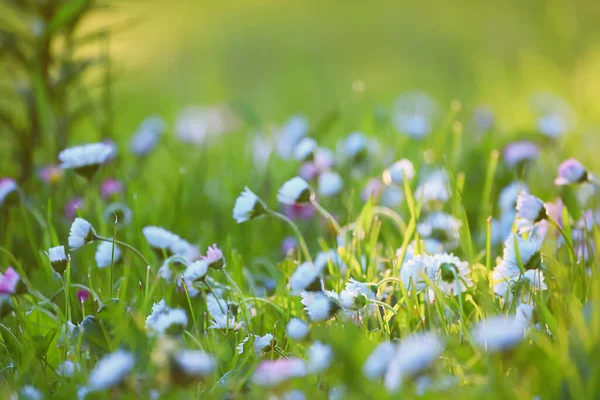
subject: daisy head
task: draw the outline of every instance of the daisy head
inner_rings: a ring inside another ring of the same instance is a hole
[[[302,292],[302,299],[301,301],[312,321],[325,321],[333,317],[334,314],[341,308],[337,294],[330,292],[306,292]]]
[[[101,197],[105,199],[118,195],[122,194],[124,190],[124,186],[122,182],[114,178],[108,178],[102,182],[100,190],[101,190]]]
[[[115,244],[111,242],[106,242],[102,241],[98,246],[95,255],[95,260],[98,268],[106,268],[110,266],[119,262],[121,257],[121,251],[119,247]]]
[[[91,391],[102,391],[115,386],[122,382],[129,374],[133,368],[135,363],[134,357],[128,352],[124,350],[117,350],[101,359],[90,374],[88,381],[88,389]]]
[[[389,365],[396,355],[396,345],[389,341],[386,341],[379,344],[371,353],[362,367],[363,374],[369,379],[374,380],[384,376],[387,370]]]
[[[212,244],[214,245],[208,247],[207,254],[203,259],[207,262],[209,267],[213,269],[222,269],[225,265],[225,260],[222,251],[218,248],[216,244]]]
[[[318,191],[321,196],[326,197],[331,197],[336,195],[340,193],[343,188],[343,181],[341,177],[337,172],[331,171],[325,171],[319,175],[318,182]]]
[[[560,186],[565,185],[582,183],[588,181],[588,172],[584,166],[577,160],[573,158],[569,158],[561,163],[558,168],[558,176],[555,180],[555,184]]]
[[[304,339],[308,335],[309,331],[309,327],[307,323],[300,319],[296,318],[292,318],[286,325],[286,333],[289,338],[296,341],[300,341]]]
[[[279,190],[277,197],[280,202],[284,204],[299,204],[308,203],[313,195],[312,191],[309,186],[307,182],[303,179],[299,177],[294,177],[283,184]]]
[[[61,169],[71,169],[89,180],[93,178],[101,166],[110,161],[116,156],[116,150],[115,146],[107,143],[100,142],[98,143],[89,144],[68,148],[60,152],[58,157],[61,162]]]
[[[69,246],[71,250],[76,250],[82,247],[86,244],[93,242],[96,238],[96,234],[92,226],[89,222],[84,219],[80,218],[76,218],[73,223],[72,223],[68,240]]]
[[[517,199],[516,209],[518,218],[535,223],[539,222],[547,218],[547,214],[545,209],[544,204],[541,200],[525,191],[521,191]]]
[[[383,180],[386,185],[390,185],[392,182],[398,184],[402,184],[405,180],[410,181],[414,178],[415,174],[415,170],[412,162],[406,159],[403,159],[395,163],[383,172]]]
[[[306,161],[310,160],[314,158],[314,154],[318,147],[317,143],[314,139],[306,137],[300,140],[296,145],[294,149],[294,158],[299,161]]]
[[[212,375],[216,368],[216,361],[214,357],[204,351],[198,350],[179,350],[173,357],[169,364],[170,368],[170,377],[172,382],[183,385],[194,383],[201,379]]]
[[[60,274],[62,274],[65,270],[67,265],[68,259],[64,246],[57,246],[49,249],[46,253],[50,260],[51,265],[54,270]]]
[[[532,142],[526,141],[520,141],[508,144],[503,150],[505,164],[510,168],[518,168],[522,166],[527,162],[535,161],[538,157],[540,151],[538,145]]]
[[[203,282],[208,274],[209,264],[207,260],[198,260],[189,265],[184,272],[183,277],[186,282],[194,283],[195,282]]]
[[[331,365],[333,361],[333,350],[331,346],[324,344],[316,340],[311,346],[308,351],[308,355],[307,372],[313,374],[319,374],[325,372]]]
[[[168,255],[174,254],[174,248],[182,239],[177,235],[163,228],[155,226],[147,226],[142,229],[142,231],[149,245],[160,255],[164,252]]]
[[[0,295],[17,295],[26,293],[27,289],[19,274],[18,274],[14,268],[8,267],[4,273],[0,274]]]
[[[290,288],[293,293],[298,294],[303,291],[309,291],[316,292],[321,290],[322,288],[320,272],[313,264],[306,262],[299,266],[290,278]]]
[[[359,132],[353,132],[346,137],[340,146],[340,151],[345,159],[351,163],[355,164],[363,162],[367,158],[368,152],[369,143],[367,139],[363,133]]]
[[[132,153],[139,157],[143,157],[152,151],[156,146],[166,127],[165,121],[159,116],[151,116],[141,122],[135,134],[131,137],[130,144],[130,149]]]
[[[456,248],[460,242],[460,230],[462,226],[462,222],[451,215],[441,212],[436,212],[428,215],[425,219],[418,223],[417,228],[418,233],[425,239],[425,248],[430,253],[435,253],[441,251],[450,251]]]
[[[16,204],[19,200],[19,196],[18,187],[16,181],[10,178],[4,178],[0,180],[0,206]]]
[[[525,327],[513,316],[508,316],[502,315],[489,317],[476,325],[472,333],[473,338],[477,346],[489,352],[497,352],[510,350],[519,344],[523,340]]]
[[[256,385],[270,387],[277,386],[293,378],[304,377],[307,373],[307,367],[305,362],[301,359],[291,357],[293,358],[289,358],[274,360],[263,360],[257,367],[253,377],[253,381]]]
[[[259,198],[247,187],[245,189],[236,200],[233,212],[233,218],[239,223],[240,223],[259,217],[266,214],[267,208],[263,201]]]
[[[436,279],[436,283],[442,292],[449,295],[456,295],[462,293],[472,284],[468,262],[463,261],[451,254],[442,254],[433,256],[437,264]]]

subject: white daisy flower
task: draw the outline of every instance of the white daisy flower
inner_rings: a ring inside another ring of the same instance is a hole
[[[302,291],[320,291],[322,288],[320,273],[313,264],[306,262],[299,266],[290,278],[290,288],[293,294],[298,294]]]
[[[440,338],[434,333],[427,333],[425,334],[413,334],[401,340],[396,350],[395,356],[390,363],[387,369],[384,380],[384,385],[389,392],[396,392],[402,385],[403,379],[412,377],[430,366],[439,358],[442,353],[444,348],[444,344]]]
[[[330,319],[340,308],[339,299],[336,293],[332,292],[302,292],[302,299],[301,301],[312,321],[324,321]]]
[[[308,122],[304,117],[298,116],[294,116],[289,119],[280,131],[277,137],[276,146],[280,158],[284,159],[288,159],[293,156],[294,149],[297,144],[308,132]]]
[[[525,328],[514,316],[499,315],[490,317],[477,324],[472,333],[473,338],[478,347],[490,352],[506,351],[516,346],[523,340]]]
[[[188,318],[185,310],[177,308],[178,309],[167,309],[157,314],[151,327],[154,332],[160,335],[166,334],[173,335],[179,335],[187,326],[188,322]]]
[[[389,365],[396,355],[396,346],[392,343],[388,341],[376,345],[377,346],[371,353],[362,367],[363,374],[369,379],[374,380],[385,375]]]
[[[19,393],[19,399],[22,400],[42,400],[44,397],[41,391],[31,385],[26,385],[21,388],[21,389]]]
[[[434,281],[442,292],[448,295],[456,295],[462,293],[467,290],[468,287],[472,285],[472,281],[470,277],[470,270],[468,262],[459,259],[451,254],[442,254],[440,255],[434,255],[433,257],[437,265],[437,269]]]
[[[397,130],[408,135],[413,138],[420,139],[427,137],[433,129],[433,125],[439,113],[439,106],[435,100],[427,93],[420,91],[415,91],[402,94],[394,103],[393,112],[393,121]]]
[[[18,185],[13,179],[9,178],[4,178],[0,180],[0,208],[4,204],[12,203],[13,202],[8,200],[10,200],[9,196],[13,197],[12,194],[18,194]]]
[[[417,228],[418,233],[424,238],[425,248],[429,253],[434,253],[439,252],[440,247],[444,251],[450,251],[455,249],[460,243],[460,229],[463,223],[451,215],[441,212],[435,212],[426,216],[422,221],[418,223]]]
[[[274,335],[268,333],[263,336],[251,334],[245,338],[240,342],[236,348],[238,354],[244,354],[244,347],[247,342],[252,338],[254,339],[252,346],[254,350],[257,355],[261,355],[265,351],[269,350],[273,345]]]
[[[416,189],[415,194],[416,201],[422,201],[424,210],[432,212],[441,210],[443,206],[450,198],[450,191],[448,187],[448,179],[446,174],[444,171],[438,170],[428,175],[424,182]]]
[[[314,154],[318,147],[317,142],[312,138],[307,137],[300,140],[296,145],[294,149],[294,158],[299,161],[305,161],[313,158]]]
[[[498,203],[502,213],[512,213],[516,208],[517,204],[517,200],[521,192],[528,192],[528,186],[522,182],[514,181],[501,190]]]
[[[286,325],[286,332],[287,336],[293,340],[297,341],[301,341],[307,336],[309,332],[309,328],[308,324],[304,321],[300,319],[296,318],[292,318]]]
[[[241,330],[245,325],[243,321],[237,321],[234,315],[235,314],[232,309],[232,305],[222,299],[217,299],[212,295],[208,295],[206,298],[207,307],[208,311],[212,318],[210,329],[225,330]]]
[[[415,170],[412,162],[406,159],[401,159],[403,160],[398,161],[391,166],[383,172],[383,181],[386,185],[390,185],[391,183],[402,184],[405,180],[410,181],[414,178],[415,174]]]
[[[299,177],[294,177],[283,184],[279,190],[277,197],[279,201],[284,204],[291,204],[289,205],[307,203],[310,199],[312,195],[312,192],[307,182],[303,179]]]
[[[88,388],[90,392],[95,391],[101,391],[115,386],[124,380],[133,368],[135,361],[133,356],[127,351],[119,349],[100,360],[89,376],[88,383]]]
[[[95,260],[98,268],[103,268],[110,267],[113,263],[115,264],[119,262],[121,255],[121,251],[119,247],[115,244],[103,241],[98,245],[97,250],[95,254]]]
[[[166,127],[164,120],[159,116],[151,116],[142,121],[136,132],[135,132],[130,141],[130,149],[132,153],[139,157],[143,157],[152,151],[156,146]]]
[[[65,271],[67,265],[68,259],[64,246],[60,246],[52,247],[46,253],[50,260],[52,268],[59,273],[61,273]]]
[[[172,250],[175,245],[182,240],[179,236],[163,228],[155,226],[147,226],[142,229],[142,231],[147,241],[152,248],[158,250],[163,250],[167,251],[167,254],[172,253]]]
[[[385,187],[382,192],[380,200],[381,205],[385,207],[393,208],[399,206],[403,202],[404,198],[404,193],[403,189],[396,185],[392,184]]]
[[[256,218],[265,214],[267,209],[266,205],[247,187],[245,189],[236,200],[233,212],[233,217],[237,223],[241,223]]]
[[[354,310],[354,311],[362,309],[367,306],[369,300],[375,300],[376,298],[375,293],[369,288],[367,284],[357,281],[352,278],[350,278],[346,285],[344,290],[340,294],[340,303],[343,308],[347,310]]]
[[[67,148],[59,153],[58,157],[61,162],[61,169],[72,169],[76,172],[89,179],[93,177],[101,166],[114,158],[116,154],[116,148],[112,145],[100,142]]]
[[[342,191],[343,187],[343,181],[341,177],[337,172],[329,171],[324,171],[319,175],[318,180],[318,191],[321,196],[326,197],[330,197],[334,196],[338,194]]]
[[[91,224],[87,221],[81,218],[76,218],[71,226],[68,240],[69,246],[71,250],[76,250],[82,247],[86,244],[91,242],[95,240],[95,232]]]
[[[209,268],[207,260],[198,260],[189,265],[184,272],[183,277],[186,282],[191,282],[204,281],[205,278],[208,272],[208,268]]]
[[[178,352],[174,359],[178,369],[188,376],[205,377],[212,375],[216,367],[216,362],[214,357],[203,351],[199,350],[183,350]]]
[[[313,374],[319,374],[325,372],[331,365],[333,361],[333,349],[328,345],[323,344],[318,341],[313,343],[308,351],[308,356],[307,369],[308,373]]]
[[[531,103],[533,111],[538,115],[537,126],[538,130],[543,134],[551,138],[557,138],[567,132],[574,127],[576,120],[574,112],[568,103],[561,97],[549,92],[538,92],[532,96]]]
[[[190,263],[187,258],[177,255],[173,255],[166,259],[163,263],[158,272],[160,277],[164,279],[170,284],[173,280],[177,287],[181,288],[183,284],[183,274],[187,269]]]
[[[166,303],[165,299],[161,299],[158,303],[154,303],[152,307],[152,311],[150,315],[146,319],[146,326],[145,324],[146,329],[153,329],[153,328],[157,321],[159,316],[160,315],[168,312],[170,309]]]
[[[517,199],[517,203],[516,207],[517,213],[517,218],[523,219],[530,222],[535,223],[539,222],[547,217],[546,211],[544,205],[542,201],[536,197],[522,190]]]
[[[289,358],[274,360],[263,360],[257,367],[253,377],[253,381],[256,385],[270,387],[276,386],[291,379],[306,376],[307,372],[307,366],[303,359],[293,358]]]
[[[79,364],[77,364],[70,360],[66,360],[57,366],[57,374],[63,377],[70,378],[74,375],[76,370],[78,371],[80,368]]]
[[[573,158],[569,158],[561,163],[558,168],[558,176],[555,180],[555,184],[560,186],[572,184],[583,183],[589,180],[588,172],[581,162]]]
[[[346,137],[340,146],[340,152],[343,154],[344,158],[354,163],[359,163],[363,161],[366,157],[368,150],[369,143],[366,137],[360,132],[353,132]]]

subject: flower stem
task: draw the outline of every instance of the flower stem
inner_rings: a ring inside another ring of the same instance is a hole
[[[387,303],[376,300],[369,300],[370,303],[377,305],[386,309],[390,311],[395,315],[397,315],[397,312],[394,308],[387,304]]]
[[[378,288],[379,287],[383,285],[388,282],[402,283],[402,281],[400,279],[391,277],[389,277],[380,281],[376,284]]]
[[[187,300],[190,311],[194,325],[195,331],[196,329],[197,334],[201,334],[200,333],[198,329],[197,323],[192,305],[187,285],[187,283],[183,277],[182,275],[182,282],[184,290]]]
[[[298,240],[298,243],[301,249],[304,254],[305,259],[312,264],[312,259],[309,251],[305,241],[299,229],[295,223],[285,215],[275,211],[269,210],[268,209],[268,213],[272,216],[277,218],[287,223],[293,230]]]
[[[553,219],[548,217],[547,219],[551,225],[552,225],[558,230],[561,235],[565,240],[570,251],[574,261],[576,262],[578,258],[575,251],[571,240],[566,234],[562,227]]]
[[[137,249],[130,245],[124,242],[114,239],[106,238],[96,235],[95,238],[97,240],[103,241],[116,244],[127,248],[132,251],[144,262],[146,266],[150,266],[150,264],[141,253]]]
[[[333,216],[324,208],[319,204],[313,196],[310,200],[310,203],[315,207],[318,212],[322,215],[333,225],[335,230],[336,230],[336,234],[339,234],[342,230],[342,229],[339,224]]]

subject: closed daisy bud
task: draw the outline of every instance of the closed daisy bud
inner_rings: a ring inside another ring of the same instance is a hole
[[[290,288],[293,293],[298,294],[303,291],[311,291],[316,292],[322,289],[320,273],[313,264],[306,262],[299,266],[290,278]]]
[[[331,346],[323,344],[317,341],[313,343],[308,351],[308,358],[307,369],[308,373],[315,374],[319,374],[325,372],[331,365],[333,361],[333,351]]]
[[[233,217],[237,223],[241,223],[261,216],[266,213],[267,208],[263,201],[258,198],[247,186],[245,189],[236,200],[233,212]]]
[[[410,181],[414,178],[415,174],[415,170],[413,164],[408,159],[403,159],[397,162],[383,172],[383,180],[386,185],[390,185],[391,183],[402,184],[405,180]]]
[[[60,152],[58,157],[61,162],[61,168],[66,169],[72,169],[77,173],[89,180],[93,178],[101,166],[114,158],[116,151],[115,146],[104,143],[93,143],[69,148]]]
[[[309,327],[307,323],[300,319],[296,318],[292,318],[286,326],[286,333],[288,337],[294,340],[299,341],[304,339],[307,335],[309,331]]]
[[[61,275],[65,270],[67,265],[68,259],[65,250],[64,246],[57,246],[49,249],[47,253],[46,253],[50,260],[52,268]]]
[[[368,357],[362,368],[363,374],[368,378],[373,380],[384,376],[390,363],[396,355],[396,347],[393,343],[386,341],[378,345]]]
[[[13,179],[9,178],[0,179],[0,207],[17,203],[19,198],[18,188],[17,184]]]
[[[222,251],[218,248],[216,244],[212,244],[214,245],[208,247],[207,251],[207,255],[203,258],[208,264],[209,268],[216,269],[222,269],[225,265],[225,260]]]
[[[555,180],[555,185],[564,185],[582,183],[588,181],[588,173],[585,167],[577,160],[573,158],[569,158],[561,163],[558,168],[558,176]]]
[[[101,359],[89,376],[88,383],[88,388],[91,392],[96,391],[102,391],[115,386],[122,382],[132,370],[135,362],[134,357],[128,352],[124,350],[117,350]]]
[[[95,240],[96,236],[95,232],[92,226],[89,222],[84,219],[80,218],[76,218],[71,226],[68,240],[69,246],[71,250],[76,250],[82,247],[86,244],[91,242]]]
[[[24,283],[21,279],[18,273],[12,267],[8,267],[4,273],[0,275],[0,295],[17,295],[26,293],[27,289]]]
[[[314,139],[310,138],[302,138],[294,148],[294,158],[299,161],[306,161],[312,159],[314,156],[314,154],[318,147],[317,143]]]
[[[517,203],[516,207],[517,213],[517,217],[531,222],[536,223],[547,218],[547,214],[543,202],[536,197],[522,190],[517,199]]]
[[[183,275],[184,280],[191,283],[204,281],[208,272],[209,265],[206,260],[198,260],[189,265],[186,269]]]
[[[331,171],[325,171],[319,175],[318,182],[318,191],[321,196],[326,197],[331,197],[336,195],[340,193],[343,188],[343,181],[341,177],[338,173]]]
[[[479,347],[489,352],[496,352],[509,350],[521,343],[524,337],[525,327],[513,316],[506,316],[502,315],[489,317],[478,324],[473,330],[472,335],[475,342]]]
[[[95,255],[95,260],[98,268],[105,268],[110,266],[119,262],[121,255],[121,251],[119,247],[115,244],[107,242],[101,242],[98,246]]]
[[[253,381],[256,385],[268,387],[276,386],[293,378],[303,377],[306,375],[307,371],[306,363],[301,359],[297,358],[285,358],[287,359],[269,360],[263,360],[257,367],[253,377]]]
[[[280,202],[284,204],[300,204],[309,202],[312,195],[312,192],[307,182],[299,177],[295,177],[285,182],[279,190],[277,197]]]

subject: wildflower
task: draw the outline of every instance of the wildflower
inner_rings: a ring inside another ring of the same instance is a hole
[[[277,136],[276,147],[280,158],[284,159],[288,159],[293,155],[295,147],[308,132],[308,122],[304,117],[298,116],[293,116],[287,120],[285,124],[281,129]]]
[[[181,254],[185,252],[186,242],[177,235],[163,228],[154,226],[148,226],[141,229],[150,246],[160,254],[164,251],[167,255],[176,254]]]
[[[320,272],[313,264],[306,262],[299,266],[290,278],[290,287],[293,293],[297,294],[303,291],[320,291],[322,287]]]
[[[18,200],[18,188],[17,183],[13,179],[9,178],[0,179],[0,207],[4,205],[8,205],[16,203]]]
[[[269,138],[263,133],[259,132],[254,135],[252,142],[252,155],[255,168],[261,172],[259,173],[264,173],[264,172],[268,166],[270,160],[274,145],[273,141]]]
[[[70,360],[67,360],[58,365],[57,369],[58,375],[69,378],[73,377],[75,371],[80,369],[80,368],[79,364],[77,364]]]
[[[188,318],[184,309],[172,309],[168,307],[164,299],[160,302],[153,305],[152,312],[146,319],[146,328],[150,329],[154,332],[160,335],[164,334],[175,335],[180,334],[187,325],[188,323]]]
[[[302,164],[298,172],[298,176],[305,180],[310,181],[318,177],[320,173],[319,169],[315,163],[311,161],[307,161]]]
[[[525,327],[513,316],[500,315],[489,317],[477,324],[472,333],[473,338],[476,344],[481,348],[489,352],[496,352],[509,350],[517,345],[523,340]]]
[[[240,330],[245,326],[243,321],[237,322],[234,315],[237,313],[237,304],[228,303],[222,299],[217,299],[212,294],[206,297],[207,308],[209,313],[213,319],[211,323],[210,329],[227,330]]]
[[[84,207],[84,199],[80,197],[75,197],[71,199],[70,199],[66,205],[65,204],[64,212],[66,217],[70,220],[74,219],[77,215],[77,211],[82,208]]]
[[[313,161],[319,172],[320,173],[329,169],[333,167],[334,163],[334,154],[329,148],[320,147],[314,151],[314,159]]]
[[[547,214],[543,202],[536,197],[522,190],[517,199],[517,203],[516,207],[517,211],[517,217],[531,222],[536,223],[542,220],[547,218]]]
[[[25,293],[27,290],[19,275],[12,267],[8,267],[4,273],[5,274],[0,274],[0,295],[16,295]]]
[[[533,319],[534,306],[529,304],[522,303],[517,306],[515,317],[515,322],[520,325],[524,327],[528,327],[532,323]]]
[[[371,197],[376,199],[380,197],[384,191],[385,187],[382,181],[376,178],[369,179],[361,193],[361,200],[366,203]]]
[[[218,270],[223,268],[225,264],[225,259],[224,259],[222,251],[218,248],[216,244],[213,244],[213,246],[209,246],[207,250],[207,256],[202,258],[208,263],[208,267],[214,269]]]
[[[113,178],[109,178],[102,182],[101,187],[101,197],[105,199],[109,198],[109,197],[123,193],[124,187],[122,182],[118,180]]]
[[[86,302],[89,298],[90,294],[87,290],[83,289],[81,289],[76,292],[76,296],[80,302],[81,303],[82,303]]]
[[[331,346],[323,344],[317,341],[313,343],[308,351],[308,358],[307,369],[308,373],[315,374],[319,374],[325,372],[331,365],[333,361],[333,351]]]
[[[384,376],[391,362],[394,358],[396,354],[396,346],[392,343],[388,341],[378,344],[377,346],[371,353],[362,367],[363,374],[368,378],[373,380],[378,378]]]
[[[574,112],[566,101],[560,97],[551,93],[545,92],[540,92],[532,96],[531,103],[534,112],[538,115],[537,128],[542,134],[551,138],[557,138],[572,128],[575,123],[575,119]]]
[[[360,132],[353,132],[346,137],[342,143],[340,148],[342,153],[346,159],[352,163],[360,163],[365,160],[367,155],[368,149],[368,141],[366,137]]]
[[[239,122],[231,110],[225,105],[218,105],[210,107],[202,107],[193,105],[185,108],[180,112],[176,122],[175,129],[180,140],[184,142],[200,146],[204,144],[206,140],[232,131],[238,128]]]
[[[88,387],[90,391],[101,391],[115,386],[123,381],[133,368],[135,362],[133,356],[128,352],[120,349],[106,356],[98,362],[96,366],[89,376],[88,383]]]
[[[565,185],[581,183],[588,181],[589,179],[588,171],[586,169],[579,161],[573,158],[569,158],[561,163],[558,168],[558,176],[555,180],[555,185]]]
[[[300,204],[309,202],[312,195],[312,192],[307,182],[299,177],[295,177],[285,182],[279,190],[277,197],[280,202],[284,204]]]
[[[165,122],[160,116],[152,116],[142,121],[130,141],[130,149],[132,153],[139,157],[143,157],[152,151],[156,146],[165,129]]]
[[[245,345],[253,338],[252,345],[253,349],[257,355],[261,355],[265,351],[273,346],[276,341],[274,341],[274,335],[268,333],[263,336],[251,334],[242,340],[236,348],[238,354],[243,354]]]
[[[424,334],[413,334],[403,339],[397,347],[395,356],[391,361],[385,374],[384,385],[389,392],[396,392],[401,386],[404,379],[416,376],[417,374],[426,369],[435,362],[442,353],[444,345],[441,339],[435,333],[428,333]]]
[[[103,213],[103,219],[111,224],[115,224],[119,228],[126,226],[130,224],[132,220],[133,214],[130,208],[125,205],[125,204],[117,202],[118,203],[113,203],[106,207]]]
[[[368,304],[369,300],[375,300],[375,293],[369,288],[367,284],[357,281],[351,278],[346,284],[345,289],[340,294],[340,302],[343,308],[349,310],[358,310],[364,308]]]
[[[80,218],[76,218],[71,226],[68,240],[69,246],[71,250],[76,250],[82,247],[86,244],[91,242],[95,240],[96,236],[95,232],[92,226],[89,222],[84,219]]]
[[[191,282],[192,283],[202,281],[206,278],[208,271],[209,265],[206,260],[198,260],[189,265],[186,269],[183,275],[183,279],[187,282]]]
[[[294,158],[299,161],[306,161],[314,158],[314,154],[318,147],[317,143],[314,139],[306,137],[302,139],[295,145],[294,150]]]
[[[402,266],[401,275],[404,285],[408,288],[414,285],[415,289],[420,290],[424,289],[427,285],[426,277],[435,284],[444,293],[450,295],[460,294],[466,290],[467,286],[471,285],[471,280],[469,277],[470,271],[467,263],[450,254],[445,254],[437,255],[416,255]]]
[[[61,162],[61,169],[72,169],[77,173],[83,176],[89,180],[93,177],[101,166],[114,158],[116,154],[116,149],[112,145],[100,142],[86,145],[71,147],[60,152],[58,157]]]
[[[410,181],[414,178],[415,174],[415,170],[413,165],[408,159],[403,159],[397,162],[383,172],[383,180],[386,185],[390,185],[392,182],[398,184],[402,184],[405,180]]]
[[[298,246],[297,238],[293,236],[287,236],[282,242],[281,247],[281,251],[283,255],[287,257],[289,255],[290,255],[297,250]]]
[[[46,253],[50,260],[52,268],[61,275],[65,270],[67,265],[68,259],[65,251],[64,246],[57,246],[49,249],[47,253]]]
[[[265,214],[267,209],[266,205],[247,187],[236,200],[233,212],[233,217],[237,223],[241,223],[256,218]]]
[[[315,214],[315,207],[311,204],[283,204],[283,210],[284,214],[289,218],[293,220],[308,220],[313,218]]]
[[[21,389],[19,393],[19,399],[24,400],[42,400],[44,397],[41,391],[38,389],[31,385],[26,385],[21,388]]]
[[[439,112],[439,106],[435,100],[427,93],[418,91],[408,92],[403,94],[395,101],[393,111],[393,121],[397,130],[408,135],[413,138],[420,139],[427,137],[431,132],[433,128],[433,123]]]
[[[326,171],[319,175],[318,182],[318,191],[321,196],[326,197],[331,197],[337,195],[343,188],[343,181],[341,177],[338,173],[331,171]]]
[[[117,263],[120,259],[121,255],[121,251],[119,247],[115,244],[111,242],[101,242],[98,246],[95,255],[95,260],[98,268],[105,268]]]
[[[381,195],[380,202],[382,206],[387,207],[396,207],[400,205],[404,199],[404,194],[403,189],[396,185],[392,184],[392,185],[385,186]]]
[[[296,318],[292,318],[286,326],[286,333],[288,337],[296,341],[300,341],[304,339],[308,335],[309,331],[309,327],[307,323],[300,319]]]
[[[158,272],[161,277],[170,283],[174,280],[177,287],[182,287],[183,283],[183,274],[187,269],[190,263],[189,260],[184,257],[178,255],[174,255],[167,258],[163,263]]]
[[[498,203],[502,213],[513,213],[517,205],[517,200],[521,192],[528,192],[527,186],[523,183],[518,181],[514,181],[501,190]]]
[[[339,302],[338,295],[333,292],[306,292],[302,292],[302,299],[301,301],[312,321],[324,321],[329,319],[341,308]]]
[[[444,204],[449,200],[450,194],[448,187],[448,179],[446,173],[440,170],[438,170],[428,175],[424,182],[416,189],[415,194],[416,199],[422,201],[424,209],[427,211],[437,211],[441,210]]]
[[[254,383],[260,386],[272,387],[294,378],[306,376],[307,371],[307,367],[305,362],[299,358],[292,358],[273,360],[264,360],[256,368],[253,378]]]
[[[216,362],[214,357],[203,351],[199,350],[181,350],[175,355],[173,364],[174,369],[171,373],[171,376],[174,381],[184,384],[193,382],[195,379],[209,376],[213,374],[216,368]]]
[[[436,212],[428,215],[425,219],[418,223],[417,228],[418,233],[424,238],[425,244],[425,249],[430,253],[434,253],[442,251],[450,251],[456,248],[460,242],[460,229],[463,223],[450,215],[442,212]]]
[[[530,161],[534,161],[538,158],[540,150],[538,146],[534,143],[526,141],[521,141],[508,144],[503,150],[505,164],[510,168],[517,168],[521,166],[526,162]]]
[[[41,181],[47,184],[51,185],[55,184],[61,180],[63,174],[63,170],[59,166],[55,165],[49,165],[42,168],[38,171],[38,176]]]

